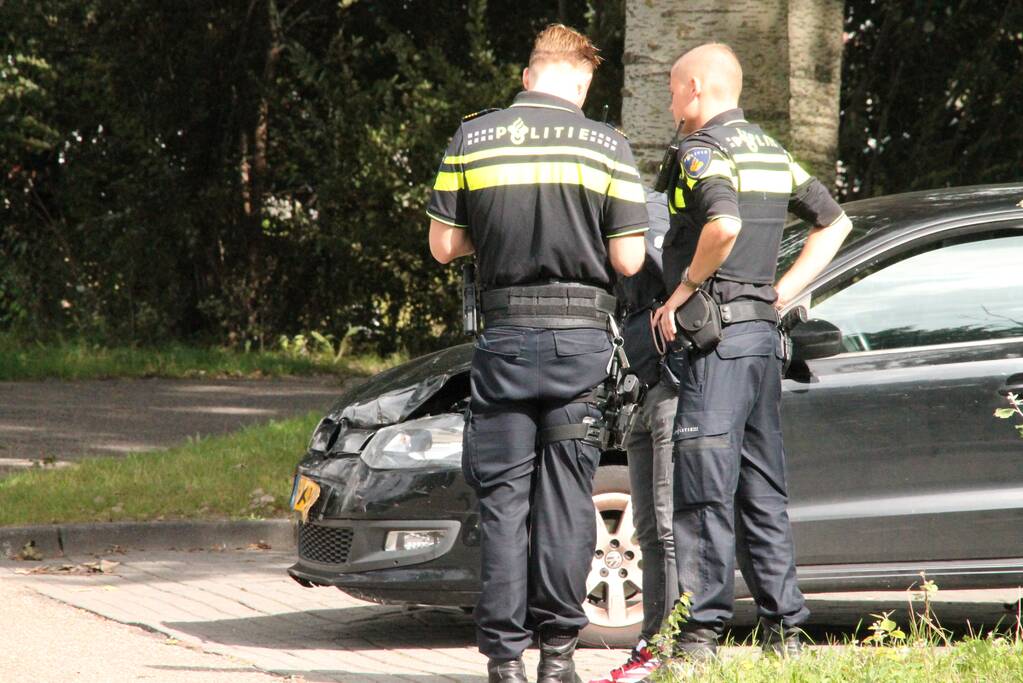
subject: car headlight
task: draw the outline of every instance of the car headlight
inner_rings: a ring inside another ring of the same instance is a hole
[[[361,458],[367,465],[376,469],[407,469],[444,467],[459,468],[461,460],[464,419],[461,415],[445,414],[411,421],[379,430],[363,450]]]

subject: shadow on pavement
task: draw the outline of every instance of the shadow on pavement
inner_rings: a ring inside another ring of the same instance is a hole
[[[282,670],[274,669],[275,674],[287,676],[300,676],[309,683],[322,683],[339,681],[345,683],[486,683],[486,676],[479,676],[460,674],[400,674],[388,675],[376,673],[368,673],[339,670]]]
[[[315,669],[282,669],[274,668],[273,673],[280,676],[296,676],[309,683],[343,682],[348,683],[486,683],[486,677],[463,674],[396,674],[392,675],[345,670]],[[150,668],[160,670],[215,674],[231,671],[241,671],[254,669],[233,669],[161,666],[157,665]]]
[[[386,606],[370,605],[335,609],[310,610],[254,617],[186,622],[165,622],[165,626],[211,642],[222,644],[275,649],[304,650],[320,649],[397,650],[408,648],[462,648],[474,644],[474,631],[472,618],[458,611],[426,608],[410,610]]]

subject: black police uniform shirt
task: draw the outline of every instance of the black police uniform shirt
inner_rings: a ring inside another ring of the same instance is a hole
[[[614,279],[604,240],[645,233],[648,224],[643,187],[626,137],[608,125],[587,119],[575,104],[548,94],[531,91],[520,93],[509,108],[465,118],[451,140],[437,174],[427,212],[430,217],[445,224],[468,229],[475,249],[482,290],[561,281],[589,284],[611,291]]]
[[[710,284],[710,292],[721,303],[739,299],[757,299],[773,303],[778,297],[773,287],[782,232],[788,211],[813,226],[829,226],[844,214],[821,183],[806,172],[781,145],[758,126],[745,120],[742,110],[737,108],[715,115],[703,128],[685,137],[678,151],[680,171],[674,190],[669,192],[669,209],[672,215],[672,228],[665,240],[664,258],[665,286],[670,293],[679,285],[682,271],[692,261],[703,226],[711,220],[726,217],[740,220],[741,228],[730,255],[716,272]]]

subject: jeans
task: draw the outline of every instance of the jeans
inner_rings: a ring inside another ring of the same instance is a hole
[[[673,462],[671,437],[677,402],[677,394],[662,381],[651,387],[645,398],[636,423],[626,442],[628,458],[634,521],[643,559],[643,608],[644,616],[641,638],[648,641],[658,632],[664,619],[670,611],[678,597],[678,588],[672,525],[672,498]]]

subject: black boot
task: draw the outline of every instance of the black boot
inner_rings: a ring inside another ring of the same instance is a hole
[[[562,637],[553,637],[549,640],[541,639],[540,645],[541,657],[537,672],[537,683],[573,683],[577,682],[573,657],[574,651],[578,641],[577,637]]]
[[[782,623],[767,619],[762,617],[759,622],[759,632],[763,653],[772,654],[783,657],[797,657],[802,653],[804,645],[801,635],[801,630],[794,627],[785,627]]]
[[[527,683],[527,680],[522,659],[521,657],[511,660],[502,660],[490,659],[488,663],[488,683]]]
[[[694,660],[708,659],[715,656],[718,643],[718,635],[713,629],[703,628],[695,628],[688,630],[682,630],[676,638],[675,651],[683,657]]]

